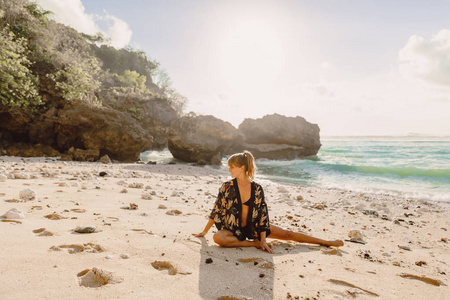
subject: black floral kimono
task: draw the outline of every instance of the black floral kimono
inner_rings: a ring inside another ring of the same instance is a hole
[[[241,227],[241,211],[242,204],[236,178],[222,184],[216,201],[210,216],[211,219],[213,219],[218,230],[225,229],[231,231],[239,240],[252,239],[260,239],[260,233],[265,231],[267,237],[270,233],[269,217],[267,205],[265,201],[263,188],[258,183],[252,182],[251,185],[251,195],[250,199],[253,199],[249,206],[248,215],[248,221],[245,229]]]

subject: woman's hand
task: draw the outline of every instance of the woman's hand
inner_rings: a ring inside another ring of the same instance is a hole
[[[267,251],[268,253],[272,254],[274,253],[272,249],[272,246],[271,245],[266,243],[267,242],[261,242],[261,248],[263,251]]]
[[[264,251],[266,251],[271,254],[275,253],[273,252],[271,244],[269,244],[265,241],[263,241],[255,240],[258,241],[257,249],[258,248],[259,248]]]
[[[214,220],[213,219],[209,219],[207,224],[202,232],[197,234],[192,234],[193,236],[198,237],[203,237],[208,233],[209,229],[213,226],[214,222]]]
[[[203,231],[203,232],[196,234],[192,234],[193,236],[198,237],[204,237],[206,234],[207,233]]]

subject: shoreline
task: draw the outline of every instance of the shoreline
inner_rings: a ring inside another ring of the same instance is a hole
[[[444,207],[450,208],[450,201],[443,199],[435,199],[438,198],[442,198],[439,196],[434,196],[430,197],[430,195],[423,196],[421,195],[414,196],[403,193],[398,191],[376,190],[367,190],[348,187],[327,187],[315,185],[303,185],[291,182],[284,181],[280,180],[276,180],[272,179],[265,175],[263,181],[271,182],[282,185],[287,185],[295,187],[297,186],[305,188],[311,188],[320,190],[331,191],[338,193],[346,193],[358,195],[367,195],[373,197],[381,197],[397,199],[402,199],[406,201],[428,201]]]
[[[230,177],[215,169],[179,164],[111,164],[58,161],[54,158],[0,157],[0,174],[16,174],[23,179],[8,178],[0,184],[0,215],[15,207],[26,216],[13,222],[0,222],[3,230],[0,252],[4,265],[0,278],[4,286],[0,293],[3,299],[32,298],[71,298],[176,299],[216,299],[220,297],[263,299],[283,299],[309,297],[332,299],[373,298],[377,293],[382,299],[419,297],[428,298],[443,298],[448,290],[450,267],[449,235],[450,213],[448,203],[436,203],[430,200],[404,199],[400,197],[295,185],[256,178],[263,186],[272,223],[321,238],[348,240],[350,231],[356,230],[362,234],[365,244],[349,242],[337,249],[272,240],[276,254],[271,255],[254,248],[220,248],[212,240],[213,228],[204,239],[193,238],[190,233],[202,231],[221,184]],[[38,197],[34,200],[22,200],[18,194],[25,189],[34,190]],[[96,288],[95,273],[109,277],[109,283]],[[74,228],[94,226],[96,232],[85,234],[75,233]],[[49,219],[44,216],[53,215],[62,219]]]
[[[281,160],[256,159],[256,163],[258,167],[257,178],[276,182],[282,184],[291,184],[306,187],[316,187],[326,189],[335,189],[366,194],[387,195],[394,197],[401,197],[407,199],[423,199],[443,203],[450,203],[450,182],[438,182],[433,185],[427,180],[430,178],[422,178],[421,181],[416,179],[410,174],[404,177],[400,174],[393,173],[393,179],[385,178],[380,178],[378,172],[383,170],[375,170],[375,173],[360,173],[356,172],[354,179],[349,178],[349,173],[345,171],[341,173],[333,173],[333,169],[326,171],[316,171],[323,167],[320,165],[307,165],[303,167],[299,165],[311,159],[301,159],[289,161]],[[150,151],[142,154],[141,161],[145,162],[149,161],[165,163],[172,162],[184,165],[192,165],[192,164],[179,161],[173,158],[170,152],[167,149],[162,151]],[[225,158],[220,166],[203,166],[206,168],[218,169],[228,175]],[[312,177],[322,177],[321,180],[310,179]],[[373,177],[373,182],[368,181],[366,177]],[[294,172],[290,174],[285,174],[282,172]],[[393,170],[384,170],[384,171],[389,172]],[[320,160],[318,156],[315,157]],[[380,182],[382,179],[384,183]]]

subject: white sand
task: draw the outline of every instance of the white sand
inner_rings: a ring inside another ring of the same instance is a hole
[[[272,255],[255,248],[220,248],[212,240],[213,228],[205,238],[195,238],[190,234],[202,231],[221,183],[229,177],[212,169],[182,165],[156,165],[61,162],[54,159],[0,157],[0,173],[9,178],[0,183],[0,216],[14,207],[25,215],[21,223],[0,222],[0,299],[220,299],[304,299],[308,297],[320,299],[369,299],[373,298],[386,299],[446,299],[449,294],[450,255],[449,244],[443,240],[450,238],[450,214],[448,204],[314,188],[304,188],[258,180],[264,187],[272,223],[324,239],[348,239],[347,235],[352,228],[363,233],[366,244],[347,242],[338,250],[290,242],[273,242],[276,254]],[[27,188],[37,193],[36,200],[21,200],[18,194]],[[95,233],[76,234],[73,228],[95,226]],[[52,220],[44,217],[54,213],[64,219]],[[122,209],[136,203],[137,210]],[[177,209],[181,214],[167,215]],[[108,173],[105,177],[98,176],[101,171]],[[416,278],[426,278],[426,282]]]

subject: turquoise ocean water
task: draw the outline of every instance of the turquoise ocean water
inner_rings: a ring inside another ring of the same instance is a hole
[[[258,166],[260,173],[272,180],[291,182],[302,185],[309,185],[378,193],[386,193],[396,195],[450,202],[450,138],[416,137],[338,137],[321,139],[322,146],[317,156],[306,159],[289,161],[259,161]]]
[[[450,202],[450,137],[419,137],[410,136],[406,137],[338,137],[321,139],[322,147],[317,155],[303,159],[288,161],[266,160],[257,160],[258,171],[260,176],[271,180],[297,184],[301,186],[313,186],[351,190],[356,191],[387,194],[439,201]],[[142,159],[165,161],[170,160],[170,152],[166,151],[158,153],[148,153]],[[226,159],[224,159],[222,169],[226,171]]]

